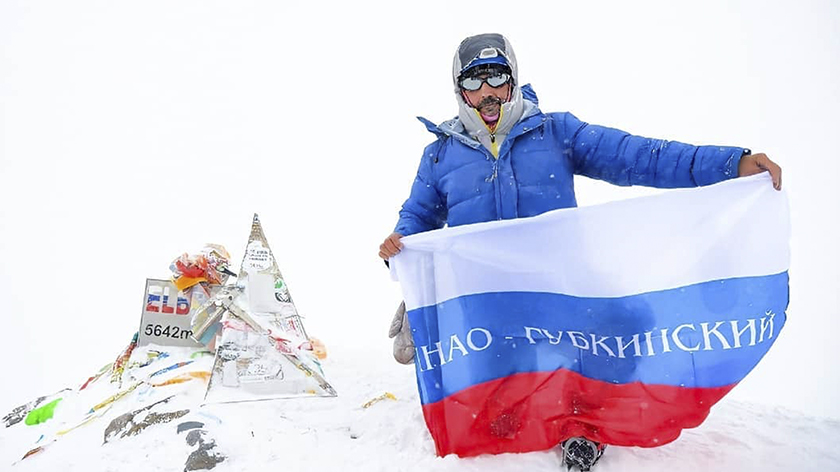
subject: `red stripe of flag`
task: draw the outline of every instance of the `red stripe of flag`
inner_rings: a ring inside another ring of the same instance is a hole
[[[713,388],[690,388],[639,383],[615,384],[590,379],[569,370],[562,369],[552,372],[521,373],[479,384],[423,407],[425,419],[436,445],[438,455],[443,456],[453,453],[463,457],[488,453],[525,452],[549,449],[570,437],[583,436],[591,440],[612,445],[650,447],[660,446],[677,439],[682,429],[699,426],[707,416],[711,407],[736,385]]]

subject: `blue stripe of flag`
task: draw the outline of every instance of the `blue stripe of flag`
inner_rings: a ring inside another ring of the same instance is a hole
[[[409,311],[416,347],[416,364],[422,404],[433,403],[473,385],[518,373],[569,369],[592,379],[617,384],[633,382],[700,388],[727,386],[740,381],[763,357],[784,325],[788,300],[788,273],[710,281],[679,288],[615,298],[584,298],[552,293],[515,292],[487,293],[463,296],[439,304]]]

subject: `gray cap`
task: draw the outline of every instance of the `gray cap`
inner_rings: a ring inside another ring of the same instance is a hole
[[[457,89],[458,78],[466,71],[473,67],[484,64],[502,64],[510,67],[514,83],[518,85],[518,70],[514,52],[509,41],[502,34],[492,33],[487,33],[469,37],[463,40],[457,50],[453,62],[453,80]]]

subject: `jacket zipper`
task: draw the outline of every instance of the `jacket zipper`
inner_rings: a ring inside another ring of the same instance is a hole
[[[498,158],[499,150],[497,145],[496,140],[495,132],[490,132],[489,137],[490,135],[491,148],[491,152],[494,156],[497,160]]]
[[[497,220],[503,220],[502,209],[502,202],[501,185],[498,176],[499,160],[497,157],[493,164],[493,173],[492,178],[494,186],[496,205],[497,216]]]

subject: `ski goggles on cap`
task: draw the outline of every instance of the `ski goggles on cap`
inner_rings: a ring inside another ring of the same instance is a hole
[[[483,83],[487,83],[491,88],[498,88],[510,82],[511,78],[510,74],[494,72],[484,77],[478,76],[465,77],[459,80],[459,86],[463,89],[469,91],[476,91],[480,89]]]

